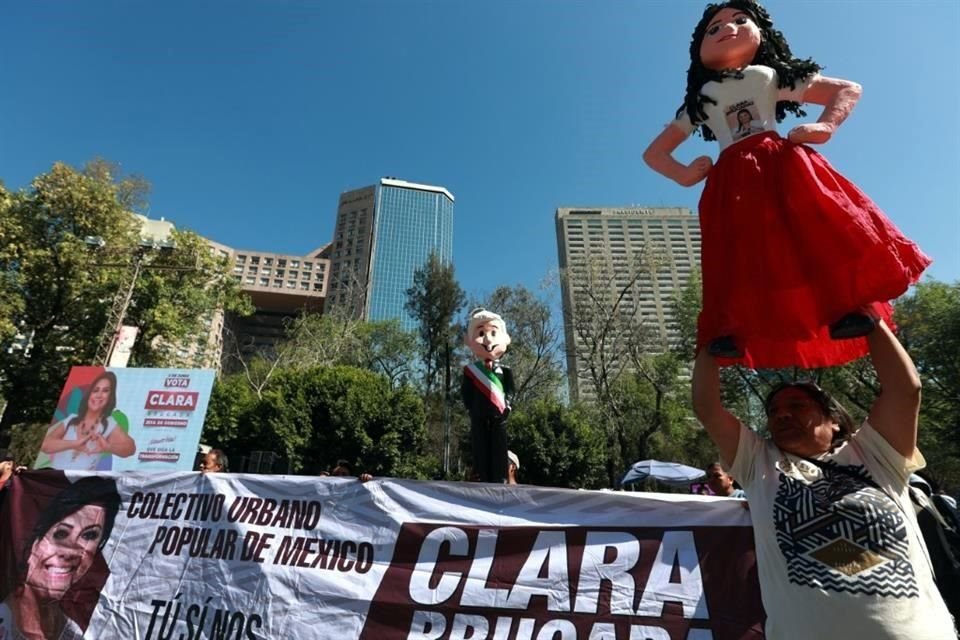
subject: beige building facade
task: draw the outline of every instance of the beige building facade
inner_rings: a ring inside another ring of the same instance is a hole
[[[651,351],[666,349],[678,339],[671,306],[675,294],[682,289],[700,264],[700,231],[697,217],[686,207],[563,207],[557,209],[555,217],[560,271],[568,373],[572,399],[585,398],[593,395],[585,360],[589,338],[585,338],[590,304],[615,306],[618,316],[644,331],[645,341]],[[611,365],[620,366],[615,360],[619,356],[611,355]]]

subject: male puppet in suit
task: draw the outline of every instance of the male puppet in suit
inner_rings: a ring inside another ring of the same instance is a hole
[[[470,416],[474,471],[482,482],[505,483],[507,478],[507,451],[506,420],[510,410],[509,398],[514,392],[513,376],[509,368],[500,365],[499,360],[511,342],[503,320],[498,314],[479,308],[471,311],[464,341],[476,357],[476,361],[465,366],[461,387],[461,396]]]

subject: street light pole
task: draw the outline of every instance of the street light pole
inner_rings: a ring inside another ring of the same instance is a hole
[[[178,271],[196,271],[199,267],[197,263],[191,266],[157,265],[145,263],[147,251],[156,250],[168,253],[177,248],[173,241],[157,241],[144,239],[132,250],[122,250],[123,254],[132,257],[132,261],[128,263],[103,263],[93,265],[99,267],[129,267],[125,278],[114,297],[105,327],[101,336],[94,359],[94,365],[108,366],[118,341],[128,309],[132,301],[136,285],[144,268]],[[98,236],[88,236],[83,240],[95,250],[102,250],[106,242]]]
[[[139,276],[142,270],[145,252],[141,247],[135,254],[131,270],[128,274],[127,281],[119,289],[114,299],[105,329],[101,337],[94,360],[94,365],[107,366],[113,353],[123,325],[123,321],[132,299]]]

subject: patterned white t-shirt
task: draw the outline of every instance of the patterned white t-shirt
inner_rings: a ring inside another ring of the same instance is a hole
[[[776,104],[780,101],[793,101],[802,103],[806,91],[819,74],[813,74],[802,81],[798,81],[793,89],[789,87],[778,88],[778,75],[774,69],[760,65],[751,65],[742,70],[742,78],[726,78],[721,82],[709,81],[701,89],[701,94],[715,100],[717,104],[704,102],[704,111],[707,116],[706,122],[717,138],[721,151],[731,144],[752,135],[766,131],[776,131]],[[685,110],[673,123],[689,135],[695,128]]]
[[[762,600],[767,613],[766,636],[777,640],[844,638],[953,640],[957,638],[950,615],[934,583],[926,551],[907,491],[907,476],[926,464],[918,450],[912,459],[906,459],[867,423],[835,452],[822,455],[813,462],[781,451],[776,445],[741,425],[739,445],[731,473],[745,487],[753,524]]]

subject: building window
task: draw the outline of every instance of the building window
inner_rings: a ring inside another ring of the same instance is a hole
[[[240,264],[245,264],[246,260],[246,255],[238,254],[236,258],[237,263]]]
[[[273,258],[267,257],[268,258],[264,258],[264,265],[272,265],[273,263]]]
[[[303,265],[303,270],[306,271],[311,271],[313,266],[314,265],[310,262],[304,262]]]
[[[286,259],[278,259],[277,266],[278,268],[282,268],[286,266]]]
[[[267,276],[271,275],[271,269],[268,267],[264,267],[261,272],[263,275],[267,275]]]
[[[260,260],[260,256],[252,256],[250,262],[255,265],[259,264]]]
[[[254,266],[250,266],[248,269],[248,273],[250,274],[254,274],[254,275],[258,273],[258,267]]]
[[[290,266],[294,268],[298,268],[300,265],[299,261],[297,260],[291,260],[291,262]]]
[[[292,270],[290,270],[289,273],[289,277],[294,279],[298,277],[298,271]]]
[[[309,290],[309,283],[307,282],[302,282],[301,285],[301,289],[304,290]]]
[[[255,278],[251,276],[248,276],[245,281],[245,283],[251,285],[255,284]]]
[[[287,283],[287,288],[296,288],[296,281],[292,280],[288,280]]]
[[[262,286],[268,286],[269,282],[269,278],[265,277],[261,277],[258,283]]]
[[[273,287],[276,288],[282,288],[284,282],[280,279],[274,279],[273,283]]]

